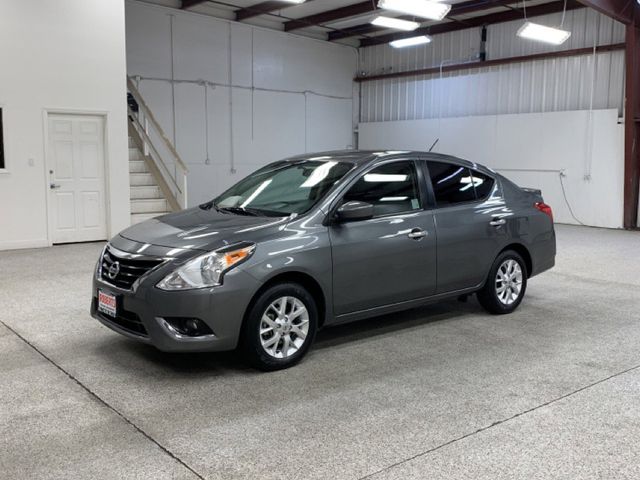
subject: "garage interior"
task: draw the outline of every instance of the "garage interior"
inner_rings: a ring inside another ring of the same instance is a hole
[[[268,1],[250,0],[8,0],[0,3],[0,305],[0,420],[0,475],[4,478],[397,479],[426,478],[640,478],[640,356],[639,234],[640,2],[633,0],[453,0],[441,21],[381,8],[385,2],[345,0]],[[167,354],[115,334],[89,317],[92,273],[105,242],[129,225],[206,202],[261,166],[296,154],[344,150],[431,150],[484,164],[524,187],[539,188],[553,209],[557,239],[556,268],[531,279],[523,305],[511,315],[491,316],[472,297],[465,302],[455,300],[322,330],[308,356],[297,367],[264,374],[247,367],[236,353]],[[527,20],[571,33],[559,46],[524,38],[519,33]],[[382,15],[414,24],[412,32],[370,23]],[[90,161],[82,173],[60,161],[65,152]]]

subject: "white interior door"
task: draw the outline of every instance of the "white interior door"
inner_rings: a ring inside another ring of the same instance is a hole
[[[104,240],[107,236],[105,196],[105,174],[104,119],[98,116],[50,114],[48,118],[48,176],[49,206],[51,235],[53,243],[62,243]]]

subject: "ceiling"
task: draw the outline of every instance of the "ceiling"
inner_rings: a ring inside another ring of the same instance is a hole
[[[524,18],[522,7],[522,0],[445,0],[453,6],[448,16],[441,22],[426,21],[384,10],[384,15],[413,20],[421,22],[421,27],[415,32],[402,32],[373,26],[368,23],[383,11],[376,8],[377,0],[306,0],[302,5],[276,0],[143,0],[148,2],[266,27],[357,46],[367,46],[384,43],[394,39],[426,34],[434,35],[457,30]],[[565,0],[526,0],[527,16],[533,16],[562,11],[565,5]],[[567,0],[565,7],[569,10],[582,7],[576,0]]]

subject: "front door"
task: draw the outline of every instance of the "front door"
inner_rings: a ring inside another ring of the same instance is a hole
[[[429,296],[434,293],[436,286],[436,237],[432,212],[423,210],[422,180],[413,161],[402,160],[380,165],[363,174],[342,198],[342,203],[356,200],[374,204],[374,217],[367,220],[331,224],[330,235],[332,248],[334,313],[340,315]]]
[[[48,156],[47,160],[50,224],[52,243],[62,243],[104,240],[107,236],[105,194],[105,177],[104,118],[97,116],[50,114],[48,118]]]

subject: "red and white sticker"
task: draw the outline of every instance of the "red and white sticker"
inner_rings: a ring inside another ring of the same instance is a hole
[[[98,289],[98,311],[104,313],[113,317],[117,317],[117,303],[116,296],[104,292]]]

